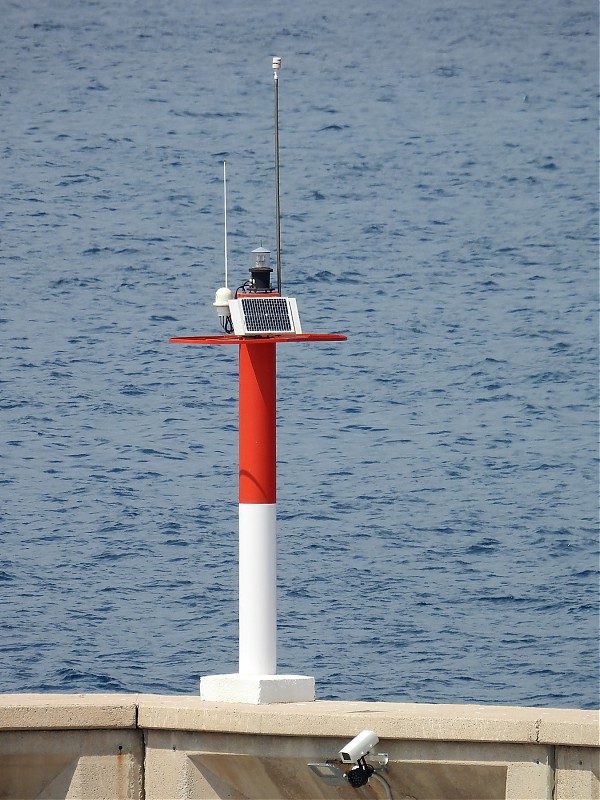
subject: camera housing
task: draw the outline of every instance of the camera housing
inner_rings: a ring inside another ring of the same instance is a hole
[[[359,759],[363,758],[378,744],[379,740],[378,736],[373,731],[367,730],[363,730],[355,737],[343,748],[338,752],[343,763],[357,763]]]

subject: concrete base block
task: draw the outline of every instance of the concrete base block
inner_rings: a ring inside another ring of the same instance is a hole
[[[315,701],[315,681],[314,677],[294,675],[248,675],[236,673],[201,677],[200,683],[200,695],[202,700],[232,703],[246,703],[255,705],[283,703],[310,702]]]

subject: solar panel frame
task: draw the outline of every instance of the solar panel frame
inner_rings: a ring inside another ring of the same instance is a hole
[[[237,335],[258,335],[292,333],[298,333],[302,332],[295,298],[279,297],[257,297],[245,296],[229,302],[234,331]]]

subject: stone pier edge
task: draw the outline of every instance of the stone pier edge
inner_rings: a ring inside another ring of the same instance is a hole
[[[349,784],[330,786],[308,768],[313,761],[335,763],[341,747],[363,729],[375,731],[389,760],[384,772],[362,789],[364,797],[380,799],[386,782],[392,797],[497,800],[600,800],[600,712],[593,710],[497,706],[338,701],[319,701],[264,705],[206,701],[197,696],[169,696],[145,694],[0,694],[0,797],[13,800],[47,797],[76,800],[199,800],[211,798],[245,797],[263,800],[332,800],[354,800],[357,794]]]

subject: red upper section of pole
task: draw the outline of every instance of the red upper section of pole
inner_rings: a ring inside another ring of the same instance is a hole
[[[309,333],[305,334],[271,334],[264,336],[238,336],[234,335],[173,337],[170,342],[185,344],[239,344],[239,502],[246,504],[274,504],[276,500],[276,347],[278,343],[291,342],[322,342],[345,341],[347,336],[339,334]]]
[[[271,504],[276,502],[276,342],[271,342],[259,344],[247,340],[240,343],[239,352],[239,502],[253,504]]]

